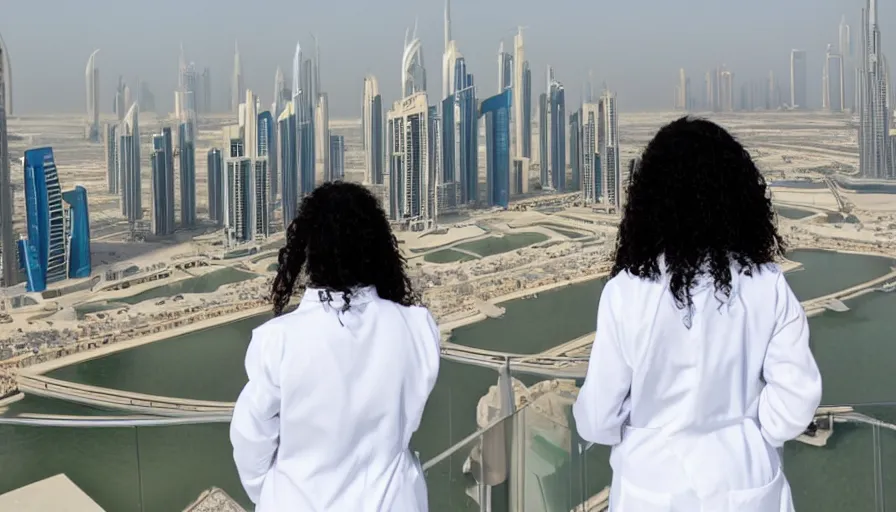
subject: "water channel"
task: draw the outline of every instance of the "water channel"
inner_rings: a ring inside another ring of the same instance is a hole
[[[136,511],[141,487],[145,511],[179,510],[207,487],[218,486],[245,503],[231,460],[226,424],[132,429],[85,429],[0,426],[0,493],[55,474],[63,472],[108,510]],[[266,318],[260,316],[128,350],[51,372],[52,377],[123,390],[200,399],[233,401],[245,381],[242,360],[251,330]],[[848,302],[850,312],[824,314],[811,319],[812,345],[825,379],[824,403],[869,403],[894,400],[892,368],[896,367],[896,352],[892,333],[896,331],[896,295],[876,292]],[[455,330],[453,341],[478,347],[531,354],[594,330],[595,307],[604,281],[596,280],[505,303],[506,315]],[[793,486],[798,510],[870,510],[874,502],[872,471],[871,427],[840,424],[826,449],[790,443],[785,450],[787,472]],[[475,405],[496,379],[494,371],[446,361],[413,444],[425,461],[475,430]],[[790,257],[805,266],[787,277],[802,300],[824,295],[887,273],[893,261],[881,258],[816,251],[794,251]],[[448,463],[458,472],[448,476],[437,474],[430,483],[434,511],[467,509],[458,499],[465,483],[458,473],[464,457],[456,457]],[[29,397],[11,407],[7,413],[97,414],[93,409]],[[608,450],[600,446],[588,452],[588,492],[596,492],[609,482]],[[896,432],[883,432],[885,489],[896,489]],[[862,412],[896,423],[896,409],[869,407]],[[561,468],[553,480],[568,478]],[[560,497],[554,511],[568,505]],[[896,504],[896,490],[890,501]]]

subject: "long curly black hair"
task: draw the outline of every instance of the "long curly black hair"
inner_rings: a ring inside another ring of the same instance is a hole
[[[286,243],[279,253],[277,274],[273,282],[271,298],[275,316],[283,313],[301,277],[309,286],[342,293],[348,305],[354,287],[374,285],[380,297],[404,305],[416,304],[419,300],[413,291],[406,270],[406,264],[384,213],[373,194],[361,185],[343,182],[334,182],[321,185],[303,199],[297,216],[287,228]]]
[[[648,144],[637,165],[632,162],[627,202],[618,234],[613,276],[625,271],[635,276],[655,280],[661,275],[657,257],[664,255],[671,291],[680,308],[692,305],[690,290],[699,274],[710,274],[716,290],[729,298],[731,291],[731,260],[737,262],[740,271],[749,275],[784,254],[786,246],[776,227],[776,218],[764,178],[746,150],[735,138],[717,124],[703,119],[683,117],[664,126]]]

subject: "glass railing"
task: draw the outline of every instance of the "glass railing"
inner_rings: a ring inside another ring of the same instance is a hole
[[[557,379],[550,360],[542,359],[545,376],[538,376],[529,359],[494,363],[490,390],[477,378],[475,400],[465,396],[474,390],[466,390],[461,401],[449,393],[428,405],[441,408],[430,411],[411,447],[419,451],[428,487],[430,510],[450,512],[482,510],[516,512],[600,511],[606,509],[611,475],[608,447],[586,444],[577,433],[571,410],[581,379]],[[183,509],[209,488],[221,488],[248,511],[252,506],[242,490],[231,457],[227,415],[180,418],[89,416],[69,417],[18,412],[0,418],[0,494],[62,473],[106,510],[147,512]],[[858,404],[820,408],[814,431],[784,446],[785,471],[790,482],[797,510],[896,511],[896,403]],[[556,366],[569,368],[569,360],[558,358]]]

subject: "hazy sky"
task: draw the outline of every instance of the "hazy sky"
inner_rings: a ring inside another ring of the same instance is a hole
[[[150,84],[159,109],[173,110],[173,89],[177,84],[178,46],[182,40],[189,61],[211,68],[213,105],[217,111],[228,105],[234,41],[239,41],[246,85],[270,105],[276,66],[281,65],[289,85],[294,44],[311,49],[311,33],[316,33],[321,46],[321,78],[323,90],[329,93],[331,118],[359,117],[363,75],[376,74],[385,102],[390,105],[398,96],[402,45],[405,31],[418,17],[429,88],[436,96],[441,94],[441,72],[443,0],[252,0],[153,0],[147,3],[128,0],[17,0],[3,2],[0,29],[12,57],[16,114],[84,111],[84,69],[91,50],[99,48],[101,111],[110,112],[117,78],[121,74],[133,87],[138,76]],[[475,77],[480,98],[497,92],[497,48],[503,36],[509,52],[516,25],[525,25],[526,50],[533,72],[533,94],[543,91],[545,65],[554,65],[556,77],[566,85],[568,104],[577,104],[589,69],[593,70],[597,87],[604,81],[617,91],[621,110],[669,109],[679,67],[685,67],[693,85],[700,86],[705,71],[724,62],[735,74],[736,87],[745,80],[762,79],[772,69],[780,79],[783,94],[789,95],[789,49],[807,49],[810,101],[820,107],[821,73],[826,42],[836,45],[839,19],[844,13],[852,29],[854,45],[860,38],[860,0],[453,0],[453,34]],[[890,0],[878,0],[885,54],[896,64],[896,5]]]

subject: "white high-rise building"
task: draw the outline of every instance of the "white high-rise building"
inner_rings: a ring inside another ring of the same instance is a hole
[[[141,164],[139,118],[139,109],[137,103],[133,103],[124,118],[118,131],[119,141],[119,183],[121,210],[123,215],[131,225],[143,218],[142,199]]]
[[[583,103],[581,110],[581,147],[582,159],[581,163],[583,200],[587,204],[592,204],[600,201],[602,184],[600,179],[601,175],[600,165],[600,147],[598,143],[598,133],[601,122],[601,118],[599,104],[591,103]]]
[[[14,206],[9,164],[8,139],[6,120],[7,115],[12,115],[12,89],[10,59],[6,45],[0,35],[0,286],[12,286],[18,283],[18,271],[19,265],[13,228]]]
[[[85,73],[86,107],[87,116],[85,132],[85,138],[92,142],[99,142],[101,137],[99,119],[99,70],[96,66],[95,58],[99,50],[97,49],[92,52],[87,62]]]
[[[525,97],[523,90],[524,86],[524,79],[523,75],[524,71],[525,54],[522,27],[518,27],[518,31],[514,38],[513,70],[512,91],[512,119],[514,134],[513,156],[516,158],[521,158],[525,157],[523,149],[523,142],[527,132],[525,130],[524,101]],[[528,193],[528,176],[523,179],[523,188],[522,193]]]
[[[791,51],[790,74],[790,104],[791,108],[802,110],[808,109],[807,82],[807,75],[806,50],[795,49]]]
[[[867,0],[866,9],[863,10],[862,37],[862,60],[858,88],[860,121],[858,134],[860,155],[860,172],[863,177],[877,179],[896,179],[896,154],[892,147],[896,140],[890,131],[893,121],[892,105],[888,105],[890,89],[888,66],[882,52],[881,35],[878,24],[877,0]]]
[[[315,148],[315,178],[318,183],[333,181],[332,170],[330,164],[330,134],[329,125],[328,96],[325,92],[318,95],[314,126],[315,134],[314,138]]]
[[[393,108],[387,113],[387,151],[390,156],[389,163],[389,194],[390,200],[389,211],[391,219],[408,225],[411,230],[421,230],[433,227],[435,216],[435,183],[431,183],[429,168],[429,147],[428,104],[426,92],[418,92],[394,103]]]
[[[846,104],[844,69],[843,59],[842,55],[832,52],[832,45],[828,44],[825,56],[825,61],[823,69],[822,86],[822,106],[825,111],[839,112],[845,110]]]
[[[450,0],[445,0],[444,23],[444,49],[442,63],[442,99],[446,98],[455,92],[456,84],[455,72],[457,60],[463,57],[458,49],[457,43],[453,40],[451,32],[450,4]]]
[[[598,107],[599,111],[600,121],[598,128],[598,144],[600,156],[601,174],[601,189],[602,203],[618,212],[622,211],[624,201],[622,196],[623,192],[618,131],[618,120],[616,104],[616,94],[610,91],[606,91],[601,95]]]
[[[238,43],[235,43],[234,66],[231,84],[231,108],[233,113],[237,113],[245,94],[245,88],[239,50],[238,47]]]
[[[372,75],[367,75],[364,80],[364,88],[362,102],[362,146],[365,157],[365,172],[364,183],[368,185],[383,185],[384,165],[383,153],[384,141],[384,132],[383,128],[384,120],[382,101],[379,91],[377,78]]]
[[[424,92],[427,90],[426,83],[426,73],[423,56],[422,43],[416,33],[417,29],[416,22],[410,40],[406,31],[401,73],[402,97],[408,97],[420,92]]]

